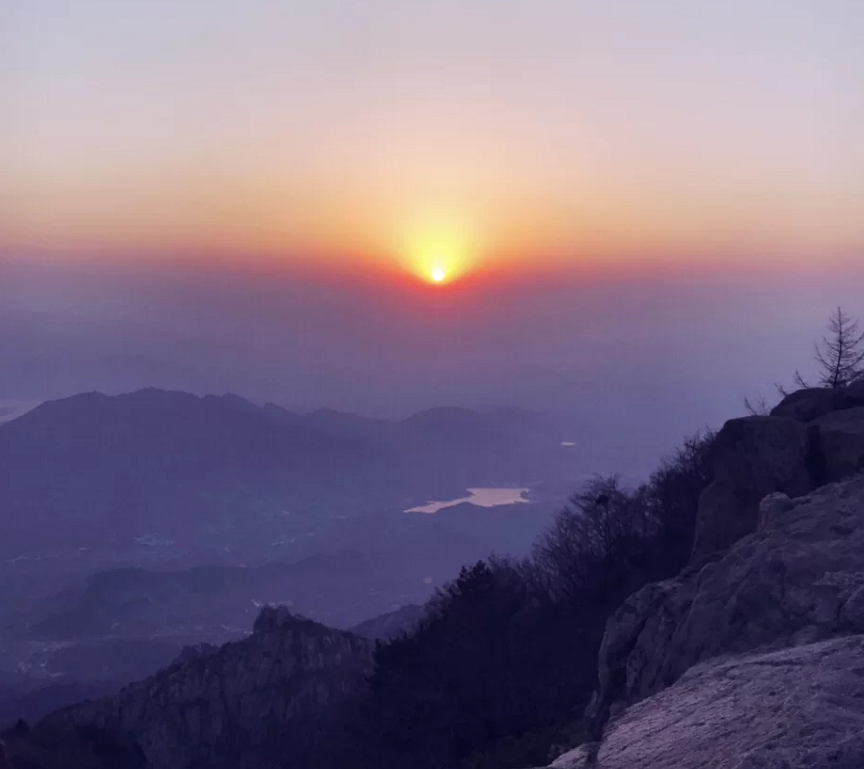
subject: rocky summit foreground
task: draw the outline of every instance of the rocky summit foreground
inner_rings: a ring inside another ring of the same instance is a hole
[[[864,475],[860,474],[864,457],[864,411],[857,400],[832,393],[806,391],[789,398],[771,417],[732,420],[718,435],[716,483],[703,494],[693,562],[678,578],[646,586],[626,600],[608,622],[599,660],[599,686],[582,723],[585,742],[552,762],[554,769],[853,769],[864,767]]]
[[[693,667],[674,686],[629,708],[609,726],[601,746],[582,746],[553,762],[554,769],[686,769],[706,767],[737,769],[797,769],[801,767],[830,767],[834,769],[859,769],[864,766],[864,636],[850,636],[764,654],[743,655]]]

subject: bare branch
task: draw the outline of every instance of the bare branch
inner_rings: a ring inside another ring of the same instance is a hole
[[[805,381],[799,370],[796,370],[793,380],[798,387],[806,389],[812,386]],[[783,395],[788,395],[788,392],[783,390],[778,384],[778,388]]]
[[[753,402],[747,397],[744,398],[744,405],[747,412],[750,416],[766,416],[770,414],[770,408],[767,403],[766,399],[763,395],[759,395]]]

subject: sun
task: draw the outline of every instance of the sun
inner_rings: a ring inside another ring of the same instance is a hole
[[[400,235],[396,248],[400,260],[408,271],[425,283],[440,287],[447,286],[459,281],[470,271],[476,250],[472,241],[466,233],[455,227],[429,226],[406,228],[405,235]]]

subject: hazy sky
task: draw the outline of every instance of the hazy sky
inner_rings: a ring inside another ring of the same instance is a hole
[[[0,6],[0,242],[25,253],[102,254],[114,259],[145,254],[249,257],[362,259],[426,269],[428,260],[443,258],[453,270],[554,256],[565,262],[661,255],[677,259],[814,260],[861,251],[864,187],[864,3],[852,0],[126,0],[5,0]]]
[[[594,277],[560,275],[553,284],[544,275],[512,281],[459,281],[442,291],[417,283],[414,288],[378,277],[344,279],[307,275],[297,270],[179,269],[175,265],[126,266],[75,265],[61,261],[0,264],[0,399],[40,399],[96,389],[115,394],[149,385],[207,393],[237,392],[259,402],[270,400],[301,411],[326,406],[373,415],[399,416],[434,405],[482,406],[507,404],[568,413],[587,428],[574,439],[603,436],[650,463],[685,434],[740,414],[744,395],[775,397],[773,382],[790,383],[796,367],[810,377],[812,345],[836,303],[863,317],[864,269],[767,271],[749,276],[675,272]]]
[[[148,385],[241,394],[302,409],[324,406],[394,415],[433,405],[513,404],[570,411],[632,444],[667,440],[740,411],[740,400],[807,368],[813,341],[836,304],[864,316],[864,3],[856,0],[366,0],[1,0],[0,28],[0,400],[54,397],[92,388],[116,392]],[[451,280],[434,288],[418,278],[440,264]]]

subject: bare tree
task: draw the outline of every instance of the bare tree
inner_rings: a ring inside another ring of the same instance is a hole
[[[815,345],[814,356],[818,369],[818,378],[815,385],[808,383],[799,371],[795,372],[793,379],[795,386],[802,388],[821,387],[834,389],[843,387],[858,380],[864,379],[864,331],[860,331],[860,321],[844,311],[841,306],[830,317],[828,323],[828,333]],[[744,408],[750,416],[763,416],[771,413],[771,409],[765,397],[761,395],[754,399],[744,397]],[[781,397],[786,397],[791,391],[781,384],[775,384],[775,388]]]
[[[660,530],[660,523],[654,519],[648,507],[646,487],[630,490],[623,486],[617,475],[606,477],[596,476],[571,498],[570,504],[557,514],[550,530],[543,534],[534,546],[534,561],[544,575],[546,584],[554,599],[567,601],[575,605],[587,605],[602,598],[635,578],[648,568],[646,561],[651,539]]]
[[[771,408],[769,405],[765,396],[761,394],[752,400],[749,397],[745,396],[743,401],[745,409],[749,416],[766,416],[770,414]]]
[[[815,348],[814,357],[818,365],[819,371],[818,386],[834,388],[842,387],[864,376],[864,332],[859,331],[859,321],[848,314],[839,306],[835,313],[830,317],[828,327],[829,332]],[[796,375],[797,384],[805,385],[800,375]]]

